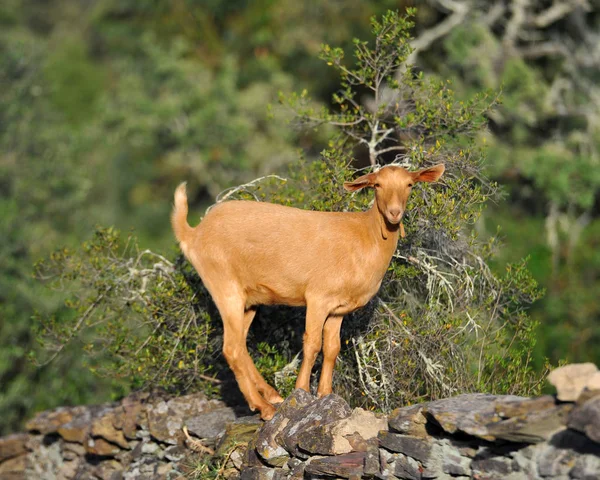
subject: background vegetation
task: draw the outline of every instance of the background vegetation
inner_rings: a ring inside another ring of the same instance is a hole
[[[343,169],[336,155],[314,163],[336,129],[291,129],[284,120],[293,118],[289,105],[310,118],[324,105],[340,111],[331,94],[340,91],[340,81],[335,70],[317,58],[322,42],[342,47],[351,68],[353,38],[370,39],[369,17],[407,6],[401,2],[192,1],[46,1],[7,0],[0,8],[0,220],[4,234],[0,246],[0,386],[1,432],[14,430],[31,411],[67,403],[98,402],[154,380],[153,355],[179,341],[189,342],[165,369],[177,388],[192,386],[184,372],[194,372],[201,388],[213,389],[218,386],[203,366],[218,349],[218,323],[207,321],[211,311],[192,273],[178,262],[167,220],[174,186],[182,179],[189,180],[193,224],[221,190],[273,172],[296,178],[295,190],[263,187],[272,198],[314,208],[327,206],[306,194]],[[495,279],[506,282],[521,278],[521,266],[506,273],[506,264],[530,256],[529,269],[547,292],[530,313],[541,326],[534,334],[528,321],[519,335],[528,348],[517,357],[527,361],[532,339],[537,339],[531,358],[539,372],[545,359],[599,361],[597,292],[599,288],[598,218],[599,74],[599,13],[593,2],[506,2],[441,1],[419,4],[410,58],[428,81],[452,81],[453,96],[460,103],[487,89],[502,90],[502,104],[482,112],[490,122],[489,131],[469,136],[471,150],[487,145],[486,172],[504,186],[505,200],[495,200],[474,225],[481,242],[499,231],[505,246],[491,245],[496,256],[489,259]],[[94,302],[125,298],[114,294],[119,287],[140,295],[127,301],[108,301],[102,311],[106,331],[131,340],[112,350],[98,335],[82,335],[51,362],[39,368],[27,360],[38,347],[34,339],[42,317],[54,331],[67,335]],[[261,367],[285,385],[280,367],[294,354],[293,336],[279,332],[290,344],[279,342]],[[47,257],[37,276],[70,274],[69,301],[32,277],[33,263]],[[277,92],[310,91],[311,102],[277,104]],[[369,164],[369,150],[331,142],[335,152],[349,147],[358,167]],[[377,111],[378,103],[360,87],[354,98],[368,112]],[[434,324],[410,345],[441,336],[443,324]],[[405,259],[394,264],[400,275],[424,275]],[[333,208],[364,207],[365,197],[341,200]],[[143,345],[157,324],[169,334]],[[382,293],[383,300],[395,299],[405,286],[396,282],[396,289]],[[385,390],[363,389],[380,406]],[[108,367],[118,375],[94,377],[86,366],[101,372]],[[301,151],[307,166],[288,168]],[[193,302],[140,302],[169,297]],[[132,354],[139,355],[136,367],[121,360]],[[378,328],[362,336],[366,348]],[[119,242],[115,229],[96,229],[96,224],[124,231]],[[93,356],[83,357],[80,348],[95,351]],[[132,228],[138,240],[125,241]],[[420,313],[408,311],[407,324]],[[372,305],[384,319],[381,305]]]

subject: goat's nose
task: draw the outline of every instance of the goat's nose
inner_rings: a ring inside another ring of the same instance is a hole
[[[402,215],[402,210],[399,208],[390,208],[388,211],[389,214],[392,218],[397,219]]]

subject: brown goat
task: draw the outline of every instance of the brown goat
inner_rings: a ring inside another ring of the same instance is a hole
[[[262,202],[232,201],[221,203],[212,208],[197,227],[191,228],[187,222],[188,207],[185,184],[180,184],[175,193],[175,203],[171,218],[173,230],[183,252],[198,272],[221,314],[224,327],[223,352],[251,409],[258,409],[262,418],[268,421],[275,413],[274,404],[282,402],[282,398],[263,378],[256,368],[247,350],[246,338],[258,304],[281,304],[307,307],[303,349],[303,360],[295,387],[309,391],[310,375],[317,356],[323,346],[323,364],[318,389],[319,397],[331,393],[332,375],[336,359],[340,349],[340,329],[343,316],[366,304],[377,292],[397,246],[399,234],[405,236],[401,221],[412,186],[417,182],[434,182],[444,173],[444,164],[415,172],[410,172],[399,166],[388,166],[343,185],[347,191],[356,191],[366,187],[375,187],[375,203],[365,212],[323,212],[309,211]]]

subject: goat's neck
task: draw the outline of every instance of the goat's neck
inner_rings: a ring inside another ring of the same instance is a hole
[[[379,210],[375,201],[373,206],[366,212],[370,219],[372,227],[378,242],[383,248],[391,249],[391,253],[396,250],[399,234],[400,224],[394,225],[388,223],[383,215]]]

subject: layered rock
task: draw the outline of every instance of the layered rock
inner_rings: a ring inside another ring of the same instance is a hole
[[[117,403],[94,406],[63,407],[50,411],[40,413],[26,424],[27,433],[12,435],[0,439],[0,480],[32,479],[57,480],[83,479],[122,480],[184,478],[186,458],[195,453],[185,446],[183,428],[185,424],[191,433],[198,432],[207,444],[214,444],[227,425],[235,419],[234,412],[220,401],[210,400],[201,394],[170,398],[159,395],[139,394],[128,397]],[[260,424],[255,421],[255,431]]]
[[[333,478],[356,479],[367,478],[392,479],[524,479],[600,479],[600,443],[594,440],[600,429],[595,423],[600,395],[585,399],[581,405],[561,402],[550,396],[535,398],[472,394],[397,409],[386,418],[358,409],[351,411],[340,397],[332,395],[317,400],[303,392],[295,392],[282,406],[274,418],[257,433],[256,444],[251,446],[241,470],[241,480]]]
[[[572,479],[590,480],[600,478],[600,392],[597,381],[597,370],[585,365],[568,367],[551,378],[564,402],[551,395],[534,398],[471,394],[400,408],[385,416],[360,409],[351,409],[340,396],[331,395],[318,399],[300,389],[292,393],[280,407],[271,421],[264,423],[256,417],[236,418],[232,410],[219,401],[209,400],[201,394],[173,398],[139,393],[117,403],[85,407],[64,407],[39,414],[26,424],[27,432],[0,438],[0,480],[30,479],[67,480],[203,479],[203,473],[193,473],[190,466],[211,463],[218,466],[221,477],[245,480],[292,480],[337,478],[357,480],[363,478],[392,479]]]

